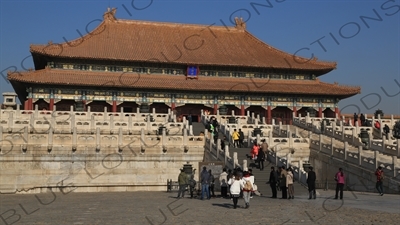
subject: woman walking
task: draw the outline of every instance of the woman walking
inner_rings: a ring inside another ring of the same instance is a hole
[[[288,199],[294,199],[294,194],[293,177],[292,168],[288,168],[287,173],[286,180],[286,184],[288,191],[289,196]]]
[[[230,191],[232,199],[233,199],[234,209],[238,208],[237,207],[238,200],[240,196],[240,193],[243,187],[243,182],[238,174],[236,174],[230,178],[228,182],[228,185],[230,185]]]
[[[243,196],[245,203],[245,208],[249,208],[249,205],[251,194],[254,188],[253,187],[253,183],[251,179],[250,173],[248,172],[244,172],[243,179],[243,189],[242,187],[243,192]]]
[[[343,199],[343,190],[345,182],[345,176],[342,168],[339,168],[339,171],[336,173],[335,178],[336,183],[337,181],[336,190],[335,199],[338,199],[338,194],[340,190],[340,199]]]

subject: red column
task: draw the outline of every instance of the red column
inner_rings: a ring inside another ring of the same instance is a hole
[[[271,124],[272,123],[272,119],[271,106],[267,106],[267,124]]]
[[[241,111],[241,116],[245,116],[245,109],[244,105],[241,105],[241,109],[240,113]]]
[[[87,108],[86,110],[86,100],[82,100],[84,110],[86,113]]]
[[[214,110],[213,114],[216,115],[218,110],[218,104],[214,104]]]
[[[28,107],[28,102],[30,101],[26,100],[24,103],[24,110],[29,110]]]
[[[54,98],[50,98],[49,105],[49,110],[52,111],[53,111],[54,107]]]
[[[33,110],[33,99],[32,98],[28,98],[28,110]]]
[[[117,112],[117,105],[115,100],[114,99],[112,106],[112,112],[115,112],[113,113]]]
[[[297,109],[295,105],[293,108],[294,116],[297,117]]]
[[[335,117],[337,113],[338,117],[340,117],[339,113],[340,114],[338,107],[335,107]]]
[[[322,109],[323,108],[319,107],[319,117],[322,118]]]
[[[176,107],[175,108],[175,103],[171,103],[171,110],[174,111]]]

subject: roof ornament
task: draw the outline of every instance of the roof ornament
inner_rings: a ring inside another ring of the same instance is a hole
[[[238,29],[245,30],[246,28],[246,23],[244,22],[242,16],[240,19],[237,17],[235,17],[235,25],[236,23],[235,27]]]
[[[116,19],[115,14],[116,12],[116,8],[112,8],[111,10],[108,6],[107,10],[108,11],[104,13],[103,18],[106,21],[115,21]]]

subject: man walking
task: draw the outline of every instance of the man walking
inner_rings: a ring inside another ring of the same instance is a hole
[[[271,170],[269,179],[268,184],[269,182],[272,192],[272,197],[270,198],[277,198],[277,187],[276,189],[277,181],[277,174],[274,168],[275,167],[271,167]]]
[[[178,177],[179,189],[177,198],[180,198],[181,195],[183,199],[184,197],[184,196],[187,186],[189,182],[188,181],[188,177],[186,173],[185,173],[183,169],[181,169],[181,172]]]
[[[315,183],[316,179],[316,175],[314,171],[313,172],[313,167],[310,166],[309,169],[307,180],[309,194],[309,198],[307,199],[316,199]]]
[[[203,170],[201,173],[201,186],[202,190],[201,195],[201,200],[205,199],[204,198],[205,193],[206,194],[206,198],[209,199],[210,199],[209,187],[210,177],[209,172],[208,172],[206,167],[204,165]]]
[[[238,134],[239,132],[239,144],[240,148],[243,148],[244,146],[243,142],[244,140],[244,134],[242,130],[240,128]]]

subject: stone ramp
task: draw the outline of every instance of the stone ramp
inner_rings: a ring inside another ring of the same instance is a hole
[[[195,136],[199,136],[201,132],[204,132],[205,128],[206,127],[202,124],[204,123],[198,122],[194,122],[192,123],[193,131],[193,135]]]

